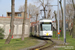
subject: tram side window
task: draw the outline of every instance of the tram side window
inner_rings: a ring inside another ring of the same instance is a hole
[[[32,29],[33,27],[33,34],[35,30],[34,26],[33,25]]]
[[[32,32],[32,27],[30,27],[30,32]]]
[[[53,25],[51,23],[51,30],[53,30]]]
[[[53,31],[53,26],[51,22],[50,21],[51,27],[51,31]]]
[[[34,30],[35,31],[36,31],[35,28],[36,29],[34,25]]]
[[[38,25],[38,31],[40,34],[40,25]]]
[[[37,31],[37,27],[36,25],[34,30],[35,30],[36,33]]]
[[[51,29],[53,32],[53,27],[52,23],[50,23],[51,25]]]
[[[37,24],[36,26],[36,33],[37,31]]]
[[[42,22],[40,25],[40,29],[42,32]]]

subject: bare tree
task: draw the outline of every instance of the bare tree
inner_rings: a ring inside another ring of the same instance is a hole
[[[43,8],[44,9],[40,11],[44,11],[44,18],[46,18],[46,14],[45,10],[46,12],[46,7],[49,6],[50,2],[50,0],[38,0],[38,1],[40,4],[39,8],[41,5]],[[45,2],[47,3],[44,3]]]
[[[20,13],[21,12],[24,12],[24,5],[21,5],[19,8]]]
[[[48,11],[47,20],[50,16],[50,20],[51,18],[50,14],[51,10]]]
[[[61,38],[63,35],[63,11],[62,4],[62,0],[60,0],[59,4],[60,2],[61,11],[62,21],[61,24],[62,22],[61,26],[62,24],[61,31]]]
[[[36,22],[37,23],[39,15],[38,17],[39,13],[40,12],[36,9],[35,15],[36,13],[36,20],[35,18]]]
[[[56,30],[58,30],[58,28],[57,17],[56,11],[54,11],[54,14],[56,22]],[[57,38],[57,35],[58,31],[55,35]]]
[[[29,13],[30,13],[30,15],[32,16],[31,18],[32,18],[32,20],[36,21],[38,19],[38,15],[39,15],[39,8],[37,8],[35,5],[33,5],[31,7],[29,6],[30,8],[29,8]],[[30,9],[30,8],[32,8]],[[37,18],[37,19],[36,18]]]
[[[25,25],[27,14],[27,0],[25,0],[25,9],[23,21],[22,30],[22,35],[21,39],[23,42],[24,38],[25,29]]]
[[[66,12],[68,20],[68,28],[71,36],[71,32],[72,26],[71,28],[72,19],[74,15],[74,14],[73,10],[74,12],[72,4],[67,4],[66,7]]]
[[[28,12],[30,16],[31,14],[31,22],[35,21],[36,19],[36,14],[40,15],[39,14],[39,8],[36,7],[36,5],[32,5],[31,2],[27,7],[27,14]],[[20,11],[19,9],[20,12],[24,12],[24,7],[26,6],[21,6],[19,7]]]
[[[12,5],[11,9],[12,13],[10,24],[10,30],[11,30],[8,37],[5,42],[5,44],[9,44],[11,40],[14,30],[14,21],[15,11],[14,6],[15,8],[14,4],[15,6],[15,0],[11,0],[11,7]]]
[[[72,38],[75,38],[75,4],[74,0],[72,0],[72,2],[74,10],[74,14],[73,23],[73,27]]]

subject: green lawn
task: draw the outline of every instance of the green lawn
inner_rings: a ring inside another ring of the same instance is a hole
[[[70,36],[68,30],[66,33],[66,42],[70,44],[68,45],[67,45],[69,49],[59,48],[58,50],[75,50],[75,38],[72,38],[72,36]],[[60,37],[61,40],[64,41],[63,37]],[[57,39],[54,34],[53,38]],[[70,48],[74,47],[74,49],[70,49]],[[54,33],[56,33],[55,31]],[[71,47],[71,46],[72,46],[73,47]]]
[[[12,39],[10,43],[11,44],[4,44],[5,42],[4,38],[2,41],[0,38],[0,50],[17,50],[28,47],[36,45],[36,44],[40,42],[37,41],[37,39],[30,37],[32,38],[25,38],[24,42],[23,40],[22,42],[21,39]]]

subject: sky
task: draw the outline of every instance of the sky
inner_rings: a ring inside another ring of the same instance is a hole
[[[6,13],[9,12],[11,12],[11,0],[0,0],[0,15],[1,17],[3,13],[3,17],[4,15],[6,18]],[[19,7],[22,5],[24,5],[25,1],[26,0],[15,0],[15,12],[18,12]],[[30,3],[35,4],[36,4],[36,1],[37,0],[28,0],[28,5]],[[55,5],[57,4],[57,0],[51,0],[51,5]],[[57,10],[57,8],[58,7],[54,6],[52,8],[52,10]],[[35,3],[34,3],[34,2],[35,2]]]

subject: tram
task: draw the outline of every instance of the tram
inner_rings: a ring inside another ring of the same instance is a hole
[[[52,20],[48,19],[43,19],[41,20],[37,23],[32,26],[31,26],[30,30],[31,29],[30,33],[31,31],[31,36],[35,36],[44,38],[48,38],[53,36],[53,29]]]

